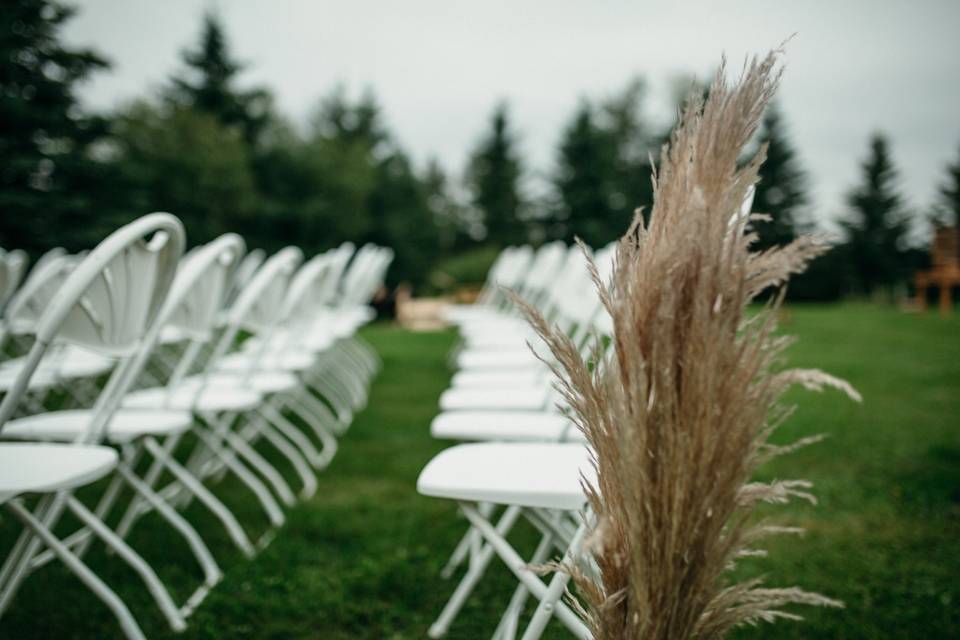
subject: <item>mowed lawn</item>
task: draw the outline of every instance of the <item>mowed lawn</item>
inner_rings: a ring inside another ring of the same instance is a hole
[[[817,433],[829,433],[828,440],[771,463],[764,471],[765,478],[806,478],[815,482],[819,506],[769,507],[763,513],[778,522],[806,526],[807,535],[769,544],[770,557],[751,561],[742,571],[765,576],[770,586],[799,585],[845,601],[844,610],[797,609],[807,620],[742,630],[737,638],[960,638],[960,319],[911,314],[865,306],[793,307],[786,310],[782,329],[801,338],[788,354],[792,365],[821,367],[852,382],[865,398],[860,406],[834,393],[793,392],[800,407],[776,438],[782,442]],[[427,432],[439,395],[450,379],[445,357],[456,336],[451,332],[411,333],[381,323],[363,331],[386,364],[374,386],[369,407],[357,417],[332,465],[321,475],[318,495],[288,512],[288,521],[271,545],[251,562],[240,558],[214,521],[194,504],[187,513],[205,532],[227,575],[191,619],[187,632],[172,634],[135,577],[97,548],[88,556],[91,565],[122,593],[151,638],[421,638],[454,586],[438,573],[466,525],[452,504],[416,495],[417,473],[433,455],[449,444],[433,441]],[[119,631],[106,609],[60,567],[52,564],[32,576],[0,623],[0,638],[119,638]],[[151,516],[140,522],[131,540],[183,598],[198,574],[182,542]],[[453,627],[449,638],[489,638],[512,587],[511,576],[495,563]],[[249,495],[228,479],[220,490],[253,531],[262,531],[265,522]],[[518,531],[517,546],[532,550],[534,538],[531,531]],[[12,521],[4,514],[2,549],[7,550]],[[568,638],[563,629],[553,625],[547,637]]]

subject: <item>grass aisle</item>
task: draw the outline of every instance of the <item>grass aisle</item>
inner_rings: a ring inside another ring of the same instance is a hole
[[[802,610],[808,621],[743,630],[743,638],[960,638],[960,321],[857,306],[790,308],[783,328],[801,339],[788,355],[796,366],[818,366],[851,381],[865,397],[859,407],[833,393],[796,392],[801,407],[777,438],[782,442],[826,430],[828,440],[775,462],[765,473],[776,478],[805,477],[815,482],[820,505],[769,508],[771,518],[808,527],[804,538],[778,541],[767,558],[744,568],[767,575],[769,585],[800,585],[846,601],[846,610]],[[227,574],[180,635],[170,633],[134,578],[98,552],[89,560],[126,598],[151,638],[348,639],[422,638],[454,585],[439,578],[440,569],[465,526],[450,503],[418,497],[414,483],[422,466],[446,444],[429,439],[428,424],[436,412],[437,397],[450,380],[444,357],[453,341],[453,333],[410,333],[379,324],[363,332],[384,359],[385,368],[375,383],[369,408],[357,417],[331,467],[321,475],[318,495],[288,512],[288,522],[265,551],[250,563],[239,558],[206,515],[191,508],[190,515],[207,535]],[[118,629],[105,609],[58,566],[34,574],[0,624],[0,638],[118,638]],[[451,631],[451,639],[488,638],[513,584],[504,567],[495,564]],[[145,521],[132,541],[176,588],[193,584],[193,565],[178,539]],[[244,490],[229,484],[222,489],[246,524],[256,527],[259,515]],[[569,637],[561,630],[553,629],[550,638]],[[532,538],[517,546],[532,547]]]

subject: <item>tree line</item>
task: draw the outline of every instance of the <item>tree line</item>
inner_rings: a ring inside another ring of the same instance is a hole
[[[169,210],[183,219],[192,243],[204,242],[228,230],[242,233],[252,245],[271,250],[295,242],[309,254],[349,240],[391,246],[397,254],[390,276],[393,283],[407,281],[425,292],[480,278],[499,249],[510,244],[579,238],[598,247],[623,234],[637,206],[650,207],[652,158],[668,135],[644,119],[644,84],[637,79],[606,100],[582,100],[562,132],[545,194],[530,195],[531,172],[522,155],[508,105],[497,105],[470,155],[464,176],[449,176],[436,160],[418,168],[385,125],[383,114],[372,92],[353,98],[340,86],[323,98],[305,126],[297,126],[277,110],[267,88],[239,88],[244,65],[233,56],[220,18],[206,14],[198,41],[181,53],[180,68],[159,91],[109,113],[91,114],[80,106],[76,93],[80,83],[110,66],[96,51],[64,45],[59,31],[75,10],[51,0],[16,0],[0,13],[0,246],[38,252],[56,245],[72,250],[86,249],[118,225],[151,210]],[[849,190],[844,214],[836,220],[842,233],[835,249],[792,285],[791,295],[796,299],[828,300],[850,295],[890,295],[927,259],[923,249],[909,246],[910,228],[927,217],[955,225],[960,207],[960,157],[944,171],[939,199],[926,214],[909,210],[898,190],[898,176],[887,139],[879,133],[872,138],[862,161],[860,182]],[[808,177],[790,141],[780,109],[770,109],[755,143],[768,145],[753,210],[769,214],[771,220],[757,224],[760,248],[781,244],[817,227],[809,212]]]

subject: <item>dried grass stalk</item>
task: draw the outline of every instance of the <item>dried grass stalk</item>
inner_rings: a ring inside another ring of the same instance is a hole
[[[722,64],[706,98],[692,92],[668,144],[662,149],[649,228],[639,214],[619,244],[610,283],[593,277],[614,325],[611,357],[588,364],[570,341],[527,306],[528,317],[556,356],[560,390],[594,451],[598,482],[586,486],[597,523],[587,546],[599,568],[599,581],[569,567],[584,603],[584,611],[597,640],[720,638],[735,626],[798,616],[782,608],[791,604],[843,606],[837,601],[796,588],[763,588],[759,579],[734,584],[728,572],[738,558],[763,554],[752,546],[766,536],[799,530],[755,524],[751,516],[759,503],[782,503],[796,497],[814,502],[808,481],[786,480],[769,483],[750,481],[757,467],[768,458],[817,440],[813,437],[784,448],[768,445],[767,438],[790,412],[780,403],[785,390],[797,383],[809,388],[834,387],[859,400],[851,386],[816,370],[782,370],[782,352],[790,341],[774,333],[784,283],[826,249],[818,240],[805,236],[786,246],[762,252],[752,251],[751,217],[740,211],[766,154],[762,148],[747,163],[737,163],[779,81],[778,51],[746,63],[739,81],[729,84]],[[772,286],[781,290],[759,314],[746,314],[747,305]]]

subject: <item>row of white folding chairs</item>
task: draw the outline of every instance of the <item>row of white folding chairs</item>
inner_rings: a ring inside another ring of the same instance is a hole
[[[308,498],[317,488],[316,472],[328,465],[336,449],[336,438],[366,401],[367,385],[380,366],[376,355],[354,332],[373,316],[366,303],[381,284],[393,253],[369,244],[356,252],[347,244],[302,264],[302,252],[291,246],[264,260],[262,252],[246,253],[242,238],[230,233],[183,256],[185,237],[181,222],[169,214],[151,214],[117,230],[81,260],[58,252],[39,263],[16,292],[8,295],[5,330],[33,335],[26,355],[0,363],[0,438],[0,504],[22,524],[22,532],[0,570],[0,616],[6,610],[29,572],[58,558],[112,610],[127,638],[145,637],[123,600],[82,561],[93,540],[99,539],[138,574],[173,630],[183,629],[190,614],[223,575],[201,533],[180,513],[194,499],[212,512],[244,555],[252,556],[285,520],[283,508],[297,500],[286,477],[257,449],[270,446],[286,460],[301,485],[300,495]],[[202,572],[200,584],[184,603],[176,604],[156,572],[124,539],[146,512],[154,512],[185,539]],[[64,377],[64,358],[73,348],[110,364],[90,374],[108,377],[91,402],[66,410],[45,408],[42,400],[54,386],[72,387],[79,377]],[[255,495],[271,525],[256,541],[216,494],[216,481],[230,473]],[[91,510],[73,491],[101,480],[98,503]],[[83,526],[67,536],[54,531],[64,512],[71,512]],[[105,524],[110,514],[120,514],[116,527]],[[253,335],[237,346],[241,332]]]
[[[495,554],[506,564],[519,582],[493,634],[495,640],[515,639],[527,600],[532,596],[538,603],[522,635],[523,640],[538,639],[554,617],[577,638],[591,638],[590,630],[572,608],[561,600],[569,581],[568,573],[554,571],[547,583],[538,576],[536,567],[557,554],[565,565],[577,564],[585,575],[596,575],[597,567],[580,548],[593,519],[583,484],[596,486],[593,456],[579,430],[568,420],[558,396],[550,392],[551,357],[516,313],[503,289],[514,289],[567,336],[594,365],[607,356],[613,329],[610,316],[600,303],[595,286],[571,250],[559,245],[546,245],[535,252],[525,247],[507,249],[497,260],[477,306],[453,308],[448,317],[458,325],[462,339],[453,359],[460,370],[454,375],[451,387],[441,397],[441,412],[430,425],[434,437],[465,441],[438,454],[422,471],[417,483],[421,494],[455,500],[471,525],[442,572],[447,578],[465,561],[468,568],[429,633],[433,638],[443,637]],[[534,525],[542,536],[531,556],[524,558],[506,538],[521,517]],[[613,267],[613,245],[597,252],[595,277],[605,284]],[[738,211],[731,212],[731,226],[749,217],[754,193],[751,189]],[[538,357],[518,345],[529,340]]]
[[[545,583],[531,567],[545,563],[555,554],[574,562],[589,518],[581,478],[593,474],[588,450],[578,429],[563,412],[560,395],[554,391],[550,355],[504,290],[514,290],[550,322],[565,332],[586,357],[611,328],[587,266],[585,249],[553,243],[534,251],[527,247],[509,248],[499,255],[476,306],[452,308],[447,316],[459,326],[461,338],[453,359],[458,370],[440,400],[440,413],[431,423],[431,434],[440,439],[471,442],[451,447],[434,458],[421,472],[417,489],[424,495],[455,500],[470,525],[441,574],[448,579],[464,562],[468,567],[428,634],[435,639],[444,636],[495,555],[501,558],[519,581],[492,637],[502,639],[515,638],[525,606],[531,594],[539,603],[524,632],[523,639],[537,638],[554,616],[578,638],[590,637],[584,622],[561,599],[569,577],[557,572]],[[530,521],[541,533],[540,543],[530,556],[524,559],[506,538],[519,520]],[[614,246],[607,246],[591,256],[601,279],[606,279],[612,266]]]

